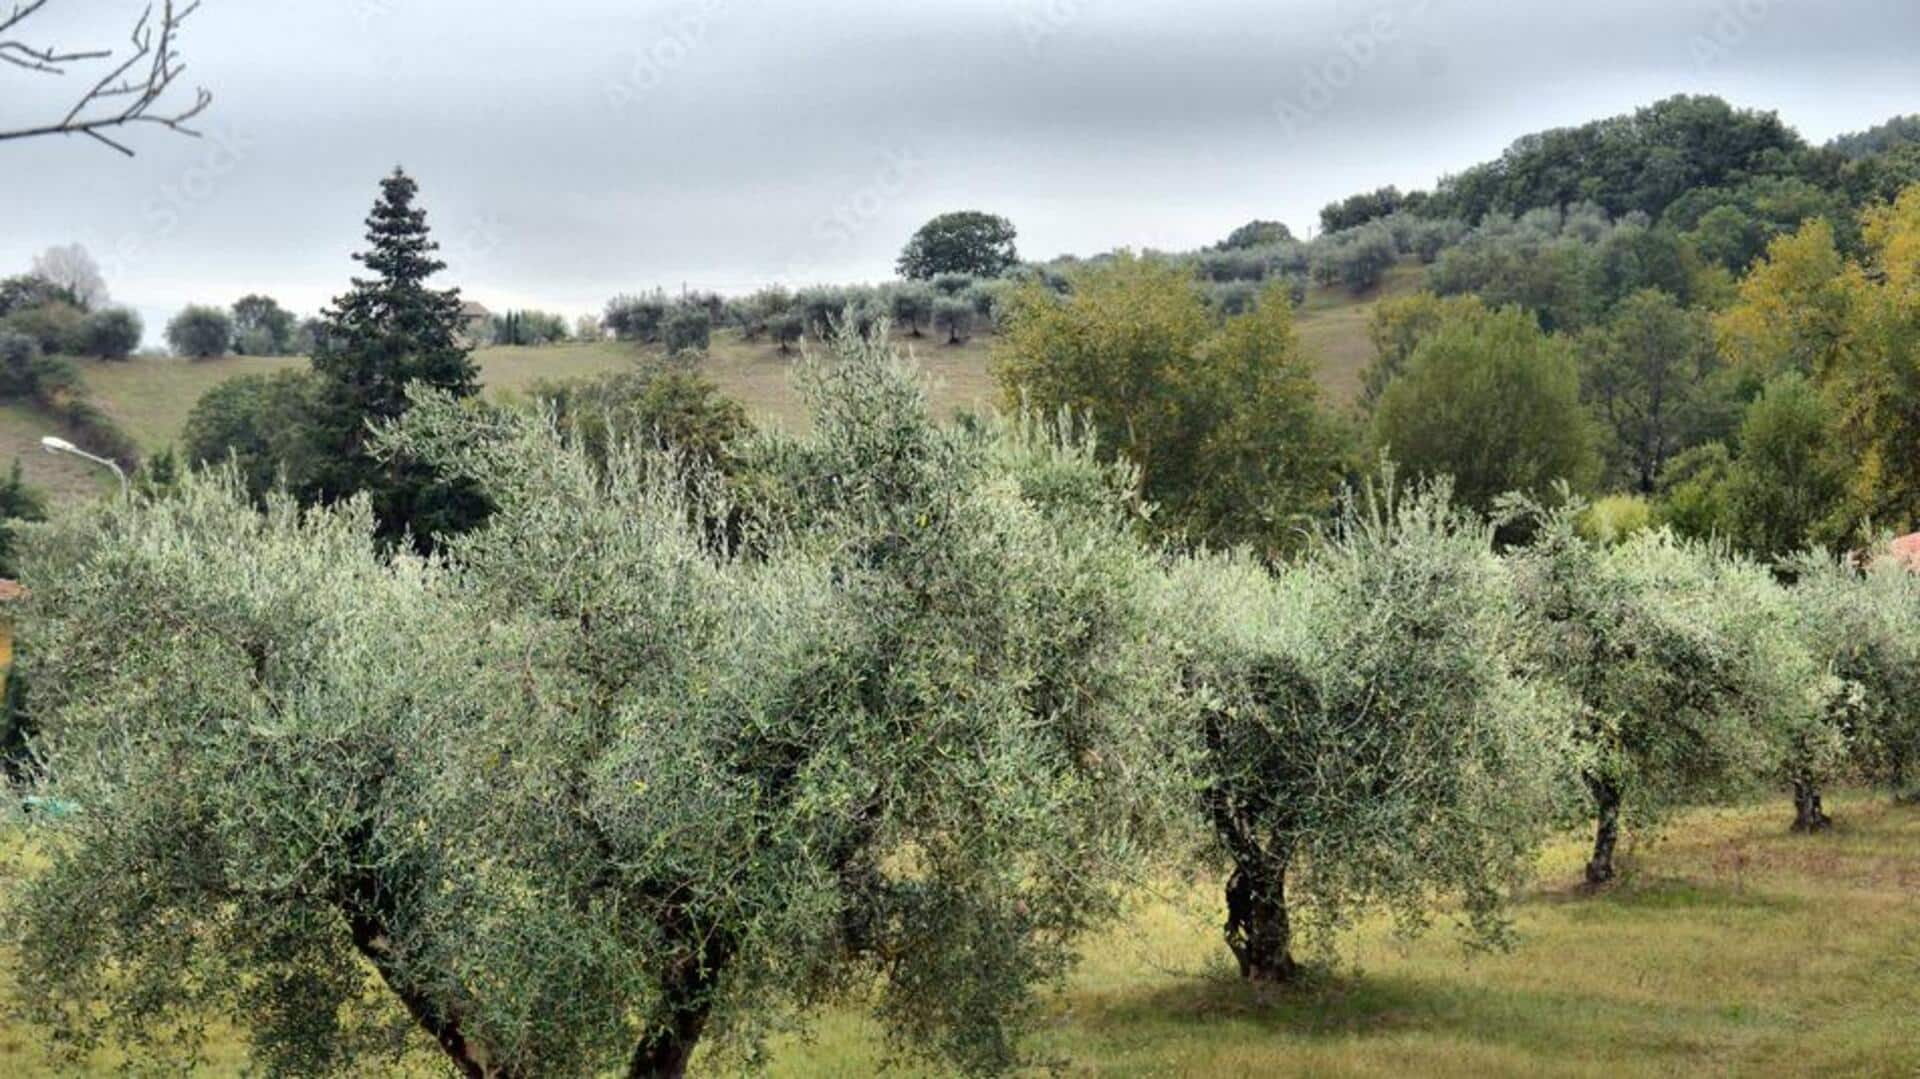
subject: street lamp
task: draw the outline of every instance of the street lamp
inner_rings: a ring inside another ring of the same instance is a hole
[[[121,466],[113,460],[87,452],[69,441],[55,436],[45,436],[40,441],[47,453],[64,453],[82,458],[110,469],[119,480],[123,495],[127,494],[129,489],[128,480]]]

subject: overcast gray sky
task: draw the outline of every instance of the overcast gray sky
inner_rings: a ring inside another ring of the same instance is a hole
[[[193,80],[215,92],[202,141],[140,131],[131,162],[83,139],[0,143],[0,272],[19,272],[47,245],[80,241],[104,264],[113,296],[145,314],[150,336],[176,307],[264,290],[306,314],[343,289],[379,177],[398,163],[415,175],[457,284],[485,304],[593,312],[610,294],[661,285],[741,291],[769,282],[882,279],[912,228],[940,210],[981,207],[1013,218],[1028,257],[1129,247],[1194,248],[1257,215],[1306,230],[1325,201],[1389,182],[1412,188],[1494,155],[1521,133],[1617,113],[1676,92],[1714,92],[1744,106],[1773,109],[1815,142],[1920,108],[1920,4],[1913,0],[1189,0],[812,0],[541,0],[206,0],[180,43]],[[54,0],[37,25],[60,45],[112,38],[139,13],[140,0]],[[0,129],[33,120],[74,85],[0,67]]]

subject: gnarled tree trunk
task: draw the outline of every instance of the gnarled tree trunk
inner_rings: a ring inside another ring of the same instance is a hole
[[[708,1017],[710,1006],[705,1000],[683,1006],[675,1006],[665,1020],[637,1045],[628,1069],[629,1079],[683,1079]]]
[[[1224,927],[1226,942],[1236,958],[1243,977],[1251,981],[1282,983],[1292,982],[1301,971],[1291,954],[1291,928],[1285,898],[1285,865],[1283,861],[1278,867],[1267,865],[1240,865],[1235,868],[1226,886],[1227,919]]]
[[[1586,780],[1595,802],[1597,823],[1593,853],[1585,869],[1585,880],[1590,885],[1599,885],[1612,880],[1616,875],[1614,855],[1618,837],[1621,793],[1611,781],[1589,776]]]
[[[434,1039],[460,1074],[470,1079],[513,1079],[518,1073],[492,1060],[484,1047],[470,1040],[457,1008],[420,986],[395,962],[386,923],[387,897],[378,879],[366,873],[348,884],[340,898],[339,908],[347,920],[356,949],[368,960],[418,1025]]]
[[[1821,794],[1817,782],[1808,777],[1803,776],[1793,779],[1793,792],[1796,815],[1791,829],[1798,834],[1826,830],[1832,826],[1832,820],[1823,810]]]
[[[710,1016],[723,969],[733,956],[733,940],[715,929],[698,927],[684,911],[675,911],[662,928],[686,945],[686,952],[663,982],[665,1005],[651,1020],[646,1034],[636,1046],[627,1070],[628,1079],[683,1079]]]

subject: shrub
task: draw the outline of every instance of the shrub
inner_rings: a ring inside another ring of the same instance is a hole
[[[178,355],[199,359],[216,358],[227,354],[233,340],[233,322],[226,312],[214,307],[190,305],[177,314],[166,327],[166,340]]]
[[[1622,542],[1653,526],[1653,512],[1651,504],[1642,496],[1628,494],[1616,494],[1597,499],[1577,519],[1580,536],[1604,547]]]
[[[48,355],[83,352],[85,341],[86,312],[77,305],[56,301],[36,306],[19,309],[6,317],[3,322],[7,328],[32,337],[42,352]]]

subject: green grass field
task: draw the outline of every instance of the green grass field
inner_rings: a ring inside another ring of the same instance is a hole
[[[1517,906],[1518,947],[1510,953],[1468,957],[1443,929],[1403,948],[1378,924],[1361,928],[1346,951],[1348,962],[1313,988],[1286,991],[1248,987],[1226,972],[1215,893],[1204,885],[1146,899],[1121,927],[1094,941],[1062,992],[1048,996],[1033,1050],[1070,1075],[1171,1076],[1419,1076],[1914,1075],[1920,1068],[1920,812],[1858,794],[1834,799],[1839,828],[1821,836],[1790,835],[1784,799],[1754,807],[1697,811],[1678,820],[1659,843],[1630,853],[1624,882],[1597,895],[1573,888],[1584,851],[1576,835],[1554,844],[1541,860],[1541,884]],[[860,1076],[878,1071],[888,1050],[859,1006],[826,1014],[807,1038],[787,1038],[772,1046],[771,1075]],[[31,1030],[0,1025],[0,1073],[13,1076],[60,1075]],[[217,1042],[210,1074],[233,1074],[244,1062],[244,1044],[229,1035]],[[423,1053],[415,1074],[436,1074],[437,1061]],[[103,1054],[89,1071],[107,1071],[115,1059]]]
[[[1440,931],[1403,948],[1381,925],[1365,927],[1347,952],[1351,963],[1309,991],[1251,988],[1230,975],[1217,931],[1219,904],[1211,890],[1148,902],[1119,930],[1096,942],[1064,992],[1051,1002],[1035,1051],[1062,1061],[1067,1074],[1135,1076],[1418,1076],[1915,1075],[1920,1070],[1920,811],[1857,796],[1840,800],[1840,829],[1813,837],[1790,835],[1783,804],[1692,813],[1675,824],[1664,840],[1635,854],[1627,881],[1598,895],[1572,887],[1586,851],[1575,836],[1554,845],[1542,858],[1540,887],[1517,908],[1520,945],[1511,953],[1465,957],[1457,940]],[[774,1075],[867,1074],[884,1051],[864,1017],[848,1012],[829,1018],[814,1041],[779,1046]]]

